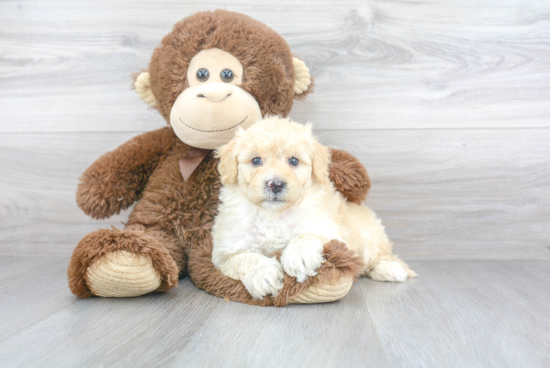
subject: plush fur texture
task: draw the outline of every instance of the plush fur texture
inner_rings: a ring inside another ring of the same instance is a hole
[[[125,251],[149,258],[162,279],[158,292],[177,286],[177,278],[188,275],[196,285],[215,295],[244,303],[259,304],[249,296],[241,282],[233,280],[215,270],[211,260],[212,244],[211,229],[217,212],[221,182],[217,168],[218,162],[211,150],[187,180],[183,179],[178,162],[187,155],[191,148],[176,137],[170,126],[156,131],[144,133],[101,157],[89,167],[81,177],[77,193],[77,202],[84,212],[95,218],[106,218],[127,208],[137,201],[124,230],[102,229],[87,235],[78,245],[73,253],[68,270],[69,285],[73,293],[80,297],[92,296],[86,280],[88,267],[101,260],[108,252]],[[294,98],[303,98],[311,91],[312,85],[298,97],[293,92],[294,70],[289,47],[279,35],[264,25],[244,15],[225,11],[198,13],[179,22],[155,51],[149,68],[150,82],[156,101],[155,106],[168,122],[172,104],[187,85],[186,70],[192,57],[201,50],[214,47],[230,52],[240,60],[245,70],[243,88],[257,99],[263,114],[275,114],[285,116],[290,110]],[[324,246],[325,260],[318,274],[297,285],[292,277],[285,277],[283,289],[275,299],[264,299],[260,305],[283,305],[309,286],[342,276],[356,276],[362,267],[362,261],[340,243],[330,242]],[[331,175],[338,190],[354,201],[366,197],[368,176],[355,157],[333,149]]]
[[[139,135],[121,146],[115,151],[106,153],[97,160],[81,175],[76,197],[77,204],[85,213],[93,218],[100,219],[106,218],[119,213],[136,202],[147,184],[150,176],[167,156],[177,139],[171,128],[167,127],[147,134]]]
[[[218,48],[235,56],[241,63],[245,71],[241,87],[256,98],[264,115],[275,114],[285,116],[290,112],[294,98],[303,99],[313,90],[313,83],[302,93],[296,96],[293,90],[295,75],[292,54],[288,45],[280,35],[264,24],[245,15],[223,10],[217,10],[212,12],[202,12],[186,18],[175,24],[172,32],[165,36],[158,48],[154,51],[149,68],[152,90],[157,100],[157,108],[164,118],[169,122],[170,111],[176,99],[188,85],[186,74],[191,60],[199,51],[212,48]]]
[[[270,294],[275,297],[282,288],[284,274],[295,277],[299,283],[316,274],[323,261],[323,245],[333,239],[343,242],[361,258],[365,265],[363,271],[374,275],[374,279],[382,281],[405,281],[407,277],[416,275],[406,265],[391,254],[392,246],[379,219],[368,207],[347,202],[343,195],[335,190],[333,183],[329,181],[330,151],[318,143],[312,135],[310,124],[304,126],[286,119],[271,117],[256,123],[246,131],[239,131],[229,143],[218,150],[220,158],[219,170],[225,186],[220,193],[220,206],[213,230],[214,247],[212,260],[217,269],[229,277],[240,280],[254,298],[261,299]],[[271,256],[276,252],[283,252],[279,260]],[[388,259],[381,259],[380,255],[386,255]]]
[[[356,204],[360,204],[366,201],[369,190],[371,186],[371,182],[366,169],[353,155],[345,151],[333,149],[331,161],[332,167],[329,174],[330,176],[330,181],[340,190],[347,200]]]

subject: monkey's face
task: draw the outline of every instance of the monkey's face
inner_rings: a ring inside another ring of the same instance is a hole
[[[227,52],[216,48],[212,48],[198,53],[191,59],[187,74],[188,87],[177,98],[171,110],[170,117],[170,123],[176,134],[182,141],[191,146],[206,149],[212,149],[228,142],[234,135],[238,127],[245,129],[252,125],[262,117],[260,107],[255,98],[241,87],[243,79],[243,67],[237,58]]]
[[[245,15],[222,10],[195,13],[175,24],[171,32],[165,36],[153,54],[147,71],[142,71],[135,79],[134,86],[140,98],[152,107],[157,109],[173,128],[178,138],[191,147],[213,149],[229,142],[238,128],[248,128],[265,115],[287,116],[295,99],[304,99],[312,90],[313,84],[307,67],[303,61],[293,56],[288,45],[281,36],[265,25]]]

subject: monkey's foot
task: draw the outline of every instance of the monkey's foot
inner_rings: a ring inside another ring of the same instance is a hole
[[[159,274],[153,266],[151,260],[147,257],[141,256],[125,251],[115,251],[106,255],[93,263],[88,269],[85,276],[89,288],[93,295],[104,297],[133,297],[143,295],[153,291],[159,288],[161,283],[161,279]]]
[[[353,276],[342,275],[339,279],[329,280],[327,282],[313,285],[306,289],[296,296],[292,297],[288,300],[288,304],[304,304],[323,303],[332,302],[340,299],[347,295],[353,284]]]
[[[336,240],[332,240],[323,247],[323,257],[325,260],[319,269],[317,275],[308,278],[304,282],[300,283],[294,278],[286,275],[283,288],[274,300],[274,306],[282,306],[288,304],[303,304],[324,303],[336,301],[344,297],[349,292],[355,279],[359,276],[365,265],[359,257],[343,243]]]
[[[132,297],[146,294],[155,291],[169,290],[178,284],[178,269],[173,259],[166,248],[155,238],[140,231],[102,229],[87,235],[79,244],[73,253],[68,269],[69,285],[72,292],[79,297],[84,298],[94,295],[104,297]]]

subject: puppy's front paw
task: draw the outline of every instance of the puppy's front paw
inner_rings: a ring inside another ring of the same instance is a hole
[[[325,260],[322,255],[323,245],[319,240],[309,237],[305,238],[302,238],[291,241],[281,256],[281,263],[284,270],[289,276],[296,277],[298,282],[304,282],[308,277],[317,275],[319,267]]]
[[[283,280],[284,274],[280,263],[275,258],[266,258],[249,269],[246,275],[241,279],[244,285],[253,298],[261,300],[267,295],[270,294],[276,296],[283,286]]]

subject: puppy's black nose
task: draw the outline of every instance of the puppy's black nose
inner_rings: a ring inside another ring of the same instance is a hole
[[[285,185],[285,182],[282,181],[277,179],[272,179],[267,182],[268,189],[269,188],[273,193],[277,193],[284,189]]]

